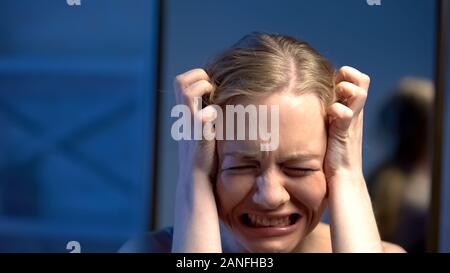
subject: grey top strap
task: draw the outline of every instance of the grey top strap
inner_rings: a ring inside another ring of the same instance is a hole
[[[172,247],[173,227],[167,227],[162,229],[151,232],[149,232],[131,239],[124,244],[119,250],[120,253],[170,253]]]

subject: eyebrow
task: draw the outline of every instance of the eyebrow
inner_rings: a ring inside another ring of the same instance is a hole
[[[295,152],[285,156],[278,157],[277,161],[282,162],[302,162],[312,160],[317,160],[321,158],[321,155],[312,153],[296,152]],[[229,156],[241,158],[246,159],[257,159],[264,155],[259,152],[245,151],[241,151],[237,150],[237,151],[228,152],[224,154],[224,157]]]
[[[285,162],[301,162],[313,160],[317,160],[321,158],[321,155],[312,153],[296,152],[295,152],[286,156],[282,156],[277,159],[281,162],[287,163]]]

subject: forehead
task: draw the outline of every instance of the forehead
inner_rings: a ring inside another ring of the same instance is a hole
[[[279,112],[279,144],[278,149],[273,153],[282,154],[295,152],[304,153],[312,153],[319,154],[325,152],[326,140],[325,113],[321,101],[315,94],[308,94],[297,95],[286,92],[277,92],[268,97],[257,100],[242,99],[234,101],[234,104],[241,104],[245,106],[252,104],[257,106],[260,105],[267,105],[269,113],[273,106],[278,106]],[[219,148],[219,153],[227,153],[235,151],[246,151],[259,152],[261,143],[257,140],[226,140],[218,142]],[[270,122],[267,127],[268,131],[272,131]],[[247,121],[246,126],[249,126]]]

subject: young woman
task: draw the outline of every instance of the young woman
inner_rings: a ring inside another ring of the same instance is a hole
[[[254,105],[277,106],[279,110],[279,142],[276,149],[269,151],[260,150],[262,139],[252,140],[183,140],[179,142],[179,179],[176,191],[175,220],[173,231],[172,245],[161,246],[175,252],[402,252],[402,248],[381,241],[362,171],[362,153],[363,109],[366,99],[370,81],[368,76],[351,67],[343,67],[336,72],[328,61],[307,44],[287,36],[258,33],[254,33],[247,36],[208,64],[205,69],[194,69],[177,76],[174,84],[177,103],[188,106],[192,112],[192,119],[197,119],[205,124],[217,117],[213,104],[225,109],[226,105]],[[210,105],[200,110],[194,105],[197,97],[203,97]],[[329,226],[320,222],[323,211],[328,206],[330,216]]]

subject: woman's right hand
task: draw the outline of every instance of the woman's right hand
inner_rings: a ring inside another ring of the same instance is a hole
[[[215,139],[207,140],[202,135],[201,140],[195,140],[192,136],[190,140],[179,140],[179,178],[176,192],[175,209],[175,219],[172,252],[222,252],[220,236],[219,221],[213,186],[217,164],[215,145]],[[211,105],[200,110],[197,104],[203,95],[213,92],[213,87],[206,72],[202,69],[194,69],[177,76],[174,82],[174,87],[177,104],[187,105],[190,110],[191,116],[191,131],[193,136],[195,118],[202,126],[215,118],[215,110]]]
[[[190,109],[191,117],[191,140],[179,140],[179,165],[180,169],[179,177],[182,180],[193,175],[204,175],[213,179],[216,171],[215,144],[215,140],[207,140],[203,138],[200,140],[194,140],[194,119],[203,127],[207,122],[212,120],[216,115],[214,107],[210,106],[200,109],[198,103],[201,102],[202,96],[211,93],[214,89],[206,72],[202,69],[193,69],[177,76],[174,82],[174,88],[177,105],[185,105]]]

